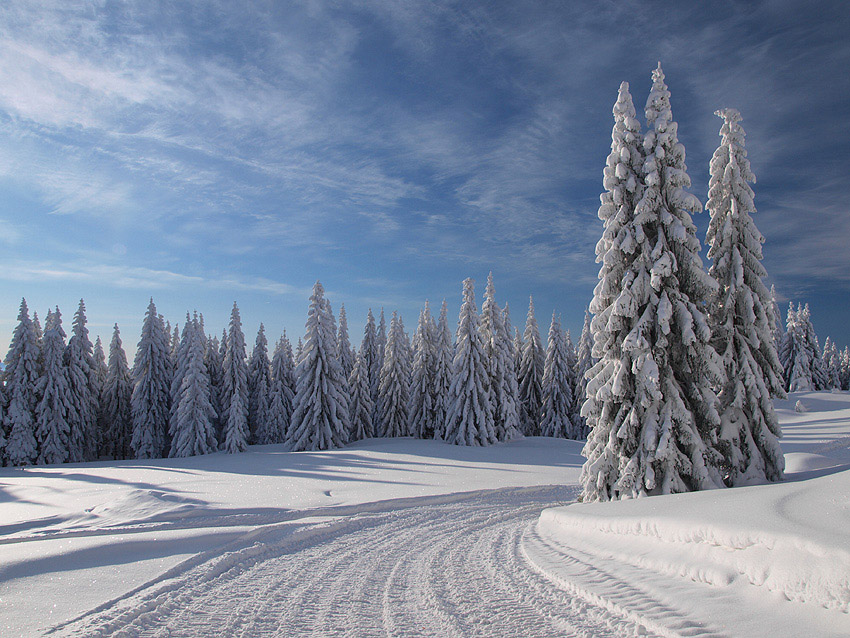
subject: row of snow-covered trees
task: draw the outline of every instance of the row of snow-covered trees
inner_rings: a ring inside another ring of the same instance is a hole
[[[850,362],[830,343],[827,354],[820,354],[807,308],[789,309],[787,331],[783,336],[774,294],[763,283],[762,236],[752,220],[755,179],[747,159],[740,113],[732,109],[719,110],[721,143],[711,159],[708,204],[710,222],[706,239],[712,264],[708,272],[704,269],[692,214],[703,209],[697,198],[685,190],[690,186],[683,145],[679,143],[668,89],[659,63],[645,109],[647,132],[642,134],[627,83],[622,82],[615,107],[611,150],[604,173],[604,189],[598,214],[605,228],[595,251],[601,266],[592,304],[593,355],[599,360],[588,373],[586,400],[581,408],[590,430],[584,452],[587,459],[582,472],[583,500],[606,500],[736,485],[783,478],[784,459],[777,440],[781,434],[771,399],[786,396],[784,391],[841,387],[842,361]]]
[[[472,279],[465,282],[455,343],[449,330],[445,301],[436,322],[426,302],[411,342],[400,317],[394,312],[387,332],[382,310],[378,326],[370,310],[359,351],[351,347],[344,305],[339,312],[339,326],[319,283],[314,286],[303,343],[299,338],[295,353],[285,332],[270,354],[264,327],[261,323],[253,350],[248,357],[238,307],[234,304],[228,329],[219,338],[205,335],[202,315],[187,315],[181,332],[165,323],[152,300],[145,316],[133,366],[129,367],[116,323],[107,358],[99,338],[91,344],[83,301],[74,316],[71,338],[67,342],[59,308],[48,312],[43,333],[36,314],[31,319],[24,299],[7,358],[0,393],[0,446],[5,462],[13,465],[72,462],[105,458],[183,457],[221,450],[240,452],[249,444],[286,443],[293,450],[333,448],[360,438],[410,436],[441,439],[462,445],[484,445],[525,434],[582,439],[586,428],[579,413],[585,372],[592,365],[588,314],[577,351],[553,313],[547,348],[543,349],[531,301],[524,333],[511,338],[510,310],[498,307],[491,275],[480,314],[476,309]]]

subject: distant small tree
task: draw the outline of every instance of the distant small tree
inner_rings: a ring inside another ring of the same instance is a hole
[[[157,313],[155,304],[151,298],[145,317],[132,371],[133,387],[131,402],[133,429],[131,445],[137,459],[159,458],[163,455],[169,418],[170,404],[170,352],[168,348],[168,339],[163,320]]]
[[[30,318],[26,300],[22,298],[18,320],[4,364],[5,389],[8,400],[5,425],[7,433],[5,454],[11,466],[27,465],[33,463],[37,456],[37,444],[35,436],[35,413],[37,398],[36,390],[40,374],[39,365],[40,352],[36,330]]]
[[[433,426],[435,439],[444,439],[451,406],[451,393],[452,365],[454,353],[451,334],[448,324],[447,313],[447,302],[443,300],[435,335],[435,343],[433,389],[435,400]]]
[[[113,330],[113,334],[110,345],[106,380],[103,389],[102,396],[104,416],[109,428],[111,439],[113,443],[112,452],[115,459],[123,459],[132,458],[132,448],[131,444],[133,419],[131,406],[133,389],[130,373],[125,352],[122,346],[118,324],[116,323]]]
[[[344,304],[340,308],[339,317],[338,344],[339,356],[339,360],[346,378],[349,377],[354,366],[354,360],[355,354],[351,347],[348,330],[347,317]]]
[[[571,418],[573,402],[570,368],[565,337],[555,313],[553,312],[549,330],[542,385],[543,399],[542,403],[540,432],[542,436],[573,439],[578,438],[578,432]]]
[[[436,348],[435,340],[436,326],[431,315],[428,301],[420,313],[418,325],[413,340],[413,365],[410,389],[410,402],[409,409],[411,434],[419,438],[433,438],[435,419],[435,407],[438,399],[435,395],[434,381]]]
[[[271,398],[269,410],[269,428],[268,433],[269,443],[285,443],[292,416],[293,409],[295,384],[293,354],[291,344],[285,332],[277,344],[272,358],[271,393]]]
[[[544,355],[537,322],[535,317],[533,299],[530,297],[525,331],[522,341],[522,351],[518,375],[520,398],[522,409],[522,420],[524,433],[529,436],[536,436],[540,434],[540,416],[542,404],[542,379],[544,364]]]
[[[43,339],[43,374],[38,382],[35,431],[39,449],[38,464],[53,464],[68,461],[70,427],[68,421],[68,413],[71,406],[69,391],[64,363],[65,333],[61,324],[61,314],[57,306],[55,311],[47,314]]]
[[[387,437],[411,436],[409,417],[409,395],[411,366],[406,349],[403,325],[396,312],[393,312],[387,342],[385,347],[379,394],[382,413],[381,423],[382,427],[381,436]]]
[[[268,344],[263,323],[261,323],[258,332],[248,369],[249,407],[248,419],[250,431],[254,441],[260,444],[276,443],[277,433],[271,429],[269,423],[271,376],[271,365],[268,354]]]
[[[224,360],[223,370],[224,374],[222,400],[224,431],[224,450],[230,453],[244,452],[247,448],[249,439],[248,416],[249,405],[248,384],[248,375],[244,334],[242,330],[240,313],[237,304],[233,303],[227,338],[227,348]]]

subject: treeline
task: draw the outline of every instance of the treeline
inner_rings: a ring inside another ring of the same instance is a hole
[[[0,439],[4,461],[10,465],[76,462],[103,459],[182,457],[218,451],[241,452],[250,444],[286,444],[290,450],[330,449],[361,438],[409,436],[440,439],[460,445],[485,445],[526,435],[583,438],[586,426],[579,414],[586,370],[592,365],[588,314],[577,349],[553,313],[545,351],[531,301],[523,334],[512,328],[508,306],[498,306],[491,275],[480,314],[476,307],[472,280],[464,281],[462,306],[454,341],[449,326],[445,301],[436,320],[426,302],[411,340],[399,315],[394,312],[387,327],[382,309],[378,324],[369,310],[359,350],[351,347],[344,305],[339,309],[339,325],[320,283],[315,283],[304,334],[294,349],[285,332],[271,350],[262,323],[249,357],[238,307],[234,302],[228,329],[219,337],[205,334],[202,314],[187,314],[181,330],[172,330],[151,301],[144,319],[133,365],[129,367],[117,323],[106,354],[99,337],[91,344],[83,300],[75,313],[68,343],[59,308],[47,312],[43,333],[36,313],[31,316],[23,300],[0,384],[3,429]]]

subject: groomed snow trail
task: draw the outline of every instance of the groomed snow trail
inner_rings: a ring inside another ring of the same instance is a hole
[[[547,486],[532,488],[513,488],[418,499],[380,511],[373,505],[361,513],[323,517],[318,516],[260,527],[220,551],[192,559],[163,578],[53,631],[53,635],[90,636],[160,636],[185,635],[268,636],[426,636],[455,637],[488,636],[613,636],[647,635],[647,625],[658,635],[718,636],[687,617],[687,612],[660,605],[634,583],[617,583],[612,575],[596,569],[592,557],[584,556],[574,575],[580,580],[605,581],[606,586],[591,588],[548,576],[529,560],[525,545],[540,546],[535,527],[541,510],[575,499],[575,487]],[[674,622],[665,628],[664,617]]]

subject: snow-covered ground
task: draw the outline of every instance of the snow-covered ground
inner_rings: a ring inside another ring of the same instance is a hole
[[[431,441],[371,440],[330,452],[285,453],[278,446],[253,447],[249,453],[149,462],[125,462],[0,470],[0,635],[205,635],[618,636],[640,634],[671,636],[848,636],[850,627],[850,394],[810,393],[779,402],[788,470],[787,483],[604,504],[574,504],[581,459],[579,442],[534,438],[486,448],[460,448]],[[798,398],[809,411],[794,412]]]

